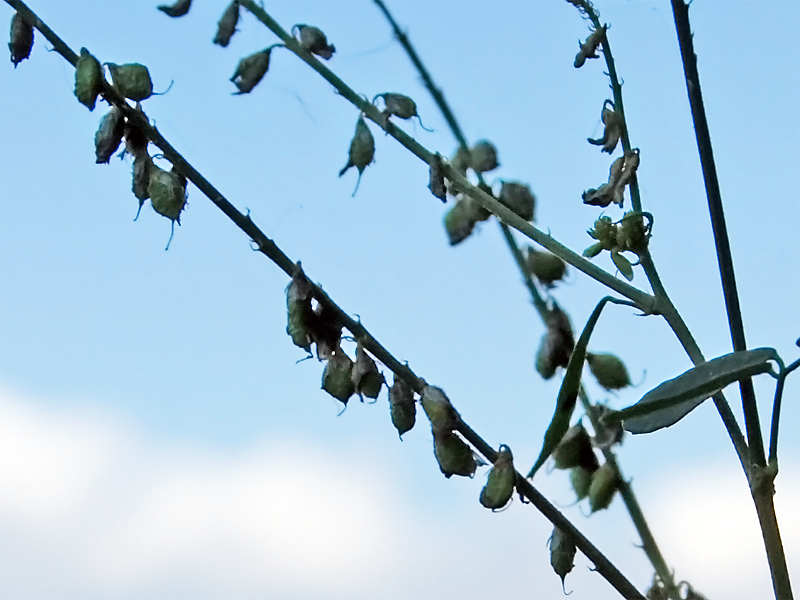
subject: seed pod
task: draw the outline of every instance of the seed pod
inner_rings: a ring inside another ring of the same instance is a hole
[[[148,191],[153,209],[159,214],[180,223],[180,214],[185,207],[186,199],[185,182],[173,171],[167,171],[153,164],[150,170],[150,176],[148,186]]]
[[[110,159],[121,143],[125,127],[125,120],[122,112],[118,107],[114,106],[110,111],[103,116],[95,136],[96,164],[108,163]]]
[[[534,221],[535,198],[528,185],[517,182],[507,182],[503,181],[498,200],[504,205],[526,221]]]
[[[537,371],[546,379],[552,377],[557,367],[567,367],[574,344],[574,336],[569,319],[555,302],[547,317],[547,331],[541,343],[536,362]]]
[[[139,208],[136,216],[134,220],[137,220],[142,207],[145,201],[150,197],[148,188],[149,186],[150,173],[153,167],[153,161],[147,152],[141,152],[135,156],[132,171],[132,189],[133,193],[139,201]]]
[[[343,176],[345,172],[354,166],[358,169],[359,174],[357,184],[353,193],[353,197],[357,191],[364,170],[373,160],[375,147],[372,133],[361,115],[360,115],[356,125],[355,133],[350,145],[348,162],[338,175]]]
[[[466,196],[460,196],[452,207],[446,213],[444,219],[444,225],[450,245],[454,246],[465,240],[472,232],[475,225],[474,212],[471,199]]]
[[[459,147],[450,162],[453,167],[463,175],[466,175],[468,169],[471,165],[471,158],[469,149],[465,147]]]
[[[481,492],[479,500],[484,507],[494,510],[502,508],[507,505],[515,489],[516,473],[513,464],[513,457],[509,447],[501,444],[496,460],[488,475],[486,484]]]
[[[605,463],[597,470],[592,474],[592,481],[589,490],[589,499],[591,512],[595,512],[607,508],[610,504],[618,487],[618,476],[616,471],[610,463]]]
[[[615,411],[601,404],[590,407],[593,414],[594,434],[593,443],[598,448],[606,451],[623,440],[624,430],[621,422],[612,422],[606,417]]]
[[[541,340],[539,348],[537,352],[535,363],[535,369],[545,381],[550,379],[555,375],[557,367],[551,357],[553,352],[550,349],[552,342],[549,335],[546,333]]]
[[[434,453],[442,473],[448,478],[454,475],[472,477],[476,471],[477,465],[471,448],[456,434],[451,431],[442,431],[438,433],[434,431],[433,435],[434,441]]]
[[[292,34],[298,36],[299,45],[305,50],[326,60],[330,59],[335,51],[335,47],[328,44],[325,34],[319,29],[315,27],[302,24],[297,24],[292,29]]]
[[[175,18],[186,15],[189,11],[191,6],[192,0],[178,0],[171,5],[160,5],[156,8],[169,16]]]
[[[650,232],[650,224],[645,224],[644,219],[644,213],[633,211],[629,211],[623,215],[623,218],[619,221],[616,236],[617,245],[620,251],[631,251],[641,256],[646,250],[649,244]]]
[[[574,559],[577,549],[571,536],[559,528],[555,527],[550,539],[550,560],[552,568],[561,579],[563,588],[566,575],[570,573],[574,566]]]
[[[486,221],[492,216],[491,212],[482,206],[474,199],[470,196],[465,196],[468,198],[474,213],[474,221]],[[479,182],[476,187],[491,197],[496,199],[496,197],[492,189],[488,184]]]
[[[29,58],[34,39],[33,27],[25,20],[19,12],[15,12],[12,18],[10,28],[10,41],[8,45],[11,55],[11,60],[15,67],[23,60]]]
[[[618,113],[614,111],[614,104],[610,100],[606,100],[603,106],[601,119],[604,124],[604,132],[602,137],[598,139],[587,138],[590,144],[603,146],[602,151],[611,154],[615,149],[623,132],[623,122],[621,117]]]
[[[233,0],[225,10],[218,24],[217,32],[214,38],[213,43],[223,47],[227,47],[233,34],[235,33],[239,17],[239,4],[237,0]]]
[[[286,331],[291,337],[294,344],[310,353],[310,348],[313,341],[313,325],[315,317],[312,307],[312,286],[302,271],[300,263],[297,263],[292,279],[286,290],[287,312],[288,321]]]
[[[457,414],[443,390],[437,387],[426,385],[421,396],[421,404],[431,424],[432,430],[435,434],[452,431],[455,425]]]
[[[356,359],[351,374],[356,394],[363,395],[373,399],[377,398],[381,389],[385,382],[384,376],[380,373],[375,362],[359,343],[356,350]]]
[[[582,467],[591,470],[596,470],[599,465],[597,458],[593,451],[590,436],[579,421],[569,429],[556,447],[552,454],[557,469],[570,469],[576,467]]]
[[[314,309],[314,318],[312,324],[312,335],[313,339],[316,344],[316,350],[318,358],[324,359],[328,357],[332,354],[340,351],[340,344],[342,332],[342,326],[334,310],[318,302]]]
[[[555,282],[563,279],[566,273],[566,263],[559,257],[547,251],[538,251],[534,248],[529,246],[527,250],[526,266],[529,272],[547,287],[552,287]]]
[[[102,90],[102,68],[98,60],[88,52],[87,48],[81,48],[80,55],[76,64],[75,77],[75,89],[74,93],[79,101],[92,111],[95,107],[96,99]]]
[[[593,474],[594,471],[583,467],[576,467],[570,470],[570,481],[579,501],[588,496]]]
[[[329,357],[322,378],[322,389],[344,404],[346,405],[349,399],[355,392],[355,388],[352,381],[351,374],[353,362],[341,349],[339,349]]]
[[[400,378],[395,375],[393,384],[389,389],[389,399],[391,419],[400,436],[412,429],[415,423],[416,407],[413,390]]]
[[[432,194],[444,202],[447,200],[447,191],[441,155],[437,153],[432,156],[432,158],[429,166],[430,172],[430,178],[428,187]]]
[[[589,205],[606,207],[613,202],[621,206],[624,202],[624,186],[620,187],[619,182],[623,172],[625,160],[625,155],[615,160],[610,167],[608,182],[595,189],[589,189],[582,194],[583,203]]]
[[[624,364],[619,358],[612,354],[604,353],[599,354],[587,353],[586,357],[590,370],[597,380],[600,385],[607,390],[614,390],[621,389],[630,385],[630,379],[626,368]]]
[[[120,65],[110,63],[108,64],[112,79],[113,85],[117,92],[124,97],[138,102],[148,98],[152,95],[153,91],[152,82],[148,69],[143,65],[137,63],[133,63]]]
[[[136,123],[134,119],[125,119],[124,137],[126,146],[126,152],[135,157],[146,151],[149,142],[145,131]],[[143,115],[139,107],[139,112]]]
[[[470,167],[477,173],[483,173],[493,170],[499,166],[497,151],[493,144],[486,140],[480,140],[469,150],[470,160]]]
[[[606,26],[605,24],[591,33],[583,44],[579,43],[580,48],[574,62],[574,67],[579,68],[585,63],[586,59],[593,59],[598,58],[596,51],[605,36],[606,30]]]
[[[273,48],[282,44],[277,44],[250,55],[240,60],[234,73],[230,80],[238,87],[238,92],[233,93],[237,95],[249,93],[261,80],[268,70],[270,59],[270,54]]]

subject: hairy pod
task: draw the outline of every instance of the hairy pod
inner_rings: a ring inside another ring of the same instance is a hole
[[[373,161],[375,148],[374,142],[374,138],[362,115],[360,115],[356,125],[355,133],[350,145],[348,161],[344,168],[340,171],[339,176],[343,176],[346,171],[355,166],[359,173],[356,187],[353,193],[353,197],[357,191],[360,180],[364,170]]]
[[[455,433],[450,431],[433,432],[434,443],[434,453],[442,473],[448,478],[454,475],[472,477],[476,471],[477,465],[471,448]]]
[[[8,45],[10,52],[11,60],[15,67],[23,60],[29,58],[34,39],[34,33],[32,25],[26,21],[19,12],[15,12],[12,18],[10,26],[10,40]]]
[[[96,164],[107,164],[114,153],[121,144],[125,129],[125,121],[123,113],[118,107],[114,106],[103,116],[95,135]]]
[[[581,68],[587,59],[594,59],[598,58],[596,51],[605,36],[607,26],[605,24],[592,32],[584,43],[579,43],[580,48],[574,62],[574,68]]]
[[[312,306],[312,286],[303,273],[299,262],[296,267],[291,281],[286,290],[287,314],[287,326],[286,330],[295,345],[309,352],[313,339],[313,324],[315,317]]]
[[[296,29],[297,31],[298,42],[303,49],[326,60],[330,59],[335,52],[335,47],[331,44],[329,44],[324,33],[319,28],[302,24],[297,24],[292,29],[293,35]]]
[[[151,171],[154,165],[152,160],[147,152],[141,152],[135,155],[132,170],[132,192],[139,201],[139,210],[149,197],[149,183]]]
[[[574,336],[568,315],[555,303],[547,316],[547,330],[542,339],[536,358],[536,370],[545,379],[550,379],[555,373],[557,367],[564,367],[568,365],[570,356],[574,347]]]
[[[474,217],[473,202],[468,196],[461,195],[449,210],[445,213],[444,222],[444,226],[451,246],[457,245],[469,237],[473,230],[476,222]]]
[[[250,55],[240,60],[233,75],[230,79],[237,87],[239,91],[234,94],[245,94],[250,92],[261,80],[267,72],[269,67],[271,50],[276,46],[271,46],[263,50]]]
[[[597,458],[594,452],[589,434],[579,421],[569,429],[555,448],[552,454],[557,469],[570,469],[576,467],[582,467],[591,470],[596,470],[599,465]]]
[[[223,47],[227,47],[233,34],[235,33],[239,18],[239,11],[240,7],[237,0],[233,0],[225,10],[218,24],[217,32],[214,38],[213,43]]]
[[[153,91],[152,81],[148,69],[143,65],[136,63],[132,63],[120,65],[109,63],[108,66],[111,74],[113,85],[117,92],[124,97],[138,102],[147,99],[152,95]]]
[[[477,173],[484,173],[493,170],[499,166],[497,150],[493,144],[486,140],[479,140],[469,151],[469,166]]]
[[[189,11],[191,6],[192,0],[178,0],[171,5],[160,5],[156,8],[169,16],[175,18],[186,15]]]
[[[150,175],[148,185],[148,191],[153,209],[159,214],[174,221],[180,222],[180,214],[186,205],[186,196],[185,181],[176,172],[165,170],[153,164],[150,169]]]
[[[481,492],[479,500],[484,507],[494,510],[502,508],[508,504],[515,488],[516,474],[513,463],[513,457],[510,448],[505,445],[501,445],[496,459],[487,476],[487,482]]]
[[[353,362],[341,349],[337,349],[337,351],[329,356],[322,377],[322,389],[344,404],[346,405],[349,399],[355,392],[355,387],[353,383],[351,373],[353,366]]]
[[[555,527],[550,539],[550,562],[553,569],[561,579],[563,588],[566,575],[570,573],[574,566],[574,559],[577,549],[571,536],[558,527]]]
[[[529,221],[534,221],[535,197],[528,185],[519,182],[503,181],[498,200],[504,205],[524,220]]]
[[[103,79],[102,68],[98,60],[94,56],[90,54],[86,48],[81,48],[75,71],[75,95],[79,101],[92,111],[95,106],[97,96],[102,92],[102,81]]]
[[[526,265],[529,272],[546,287],[552,287],[556,281],[562,280],[566,273],[567,268],[565,262],[557,256],[547,251],[539,251],[534,248],[529,246],[527,250]]]
[[[451,404],[448,398],[442,389],[434,386],[426,385],[423,390],[421,397],[421,404],[430,422],[434,435],[444,432],[451,432],[455,426],[457,414]]]
[[[415,423],[416,411],[416,403],[414,399],[414,393],[411,387],[395,374],[393,384],[389,389],[389,398],[391,421],[400,436],[412,429]]]
[[[590,370],[601,386],[607,390],[616,390],[629,386],[631,382],[625,365],[616,355],[605,353],[587,353],[586,358]]]
[[[356,350],[356,359],[351,374],[356,394],[363,395],[373,399],[377,398],[385,382],[385,378],[379,371],[375,362],[369,354],[364,349],[360,342]]]
[[[610,504],[614,495],[618,488],[618,475],[616,470],[608,461],[593,473],[588,495],[592,513],[607,508]]]
[[[575,467],[570,470],[570,481],[578,500],[582,500],[588,496],[594,470],[589,469],[582,467]]]
[[[450,161],[450,164],[463,175],[466,175],[468,169],[471,165],[471,161],[470,150],[465,147],[459,147]]]

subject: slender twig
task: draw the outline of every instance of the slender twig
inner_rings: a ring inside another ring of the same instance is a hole
[[[772,413],[768,465],[777,465],[777,452],[779,427],[782,399],[786,377],[800,366],[800,358],[783,369],[779,375],[774,397]]]
[[[269,258],[289,276],[293,275],[299,264],[294,262],[254,224],[250,217],[239,212],[220,192],[180,155],[147,119],[143,114],[135,110],[121,98],[107,82],[103,81],[103,95],[106,100],[122,109],[126,117],[134,122],[154,145],[160,148],[166,158],[243,231],[249,235],[259,250]],[[628,579],[567,519],[529,483],[523,481],[517,488],[551,523],[569,533],[576,545],[594,564],[597,571],[625,598],[645,599]],[[361,342],[363,346],[388,368],[405,381],[417,392],[421,393],[426,383],[409,368],[398,360],[370,334],[360,321],[353,319],[342,309],[317,285],[312,283],[314,298],[331,311],[335,318]],[[20,0],[5,0],[52,43],[54,49],[75,67],[78,56]],[[459,417],[457,429],[470,443],[490,461],[496,460],[496,452]],[[523,476],[517,473],[517,480],[524,480]]]

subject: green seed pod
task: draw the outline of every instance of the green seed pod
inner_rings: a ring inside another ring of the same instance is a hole
[[[239,17],[239,4],[237,0],[233,0],[225,10],[218,24],[217,32],[214,38],[213,43],[223,47],[227,47],[233,34],[235,33]]]
[[[11,55],[11,60],[15,67],[23,60],[29,58],[34,39],[33,27],[25,20],[19,12],[15,12],[12,18],[10,28],[10,41],[8,45]]]
[[[430,178],[428,187],[432,194],[443,202],[446,202],[447,198],[447,190],[441,155],[437,153],[432,156],[429,166],[429,174]]]
[[[153,91],[152,81],[148,69],[143,65],[137,63],[133,63],[120,65],[109,63],[108,65],[111,74],[113,85],[117,92],[124,97],[138,102],[148,98],[152,95]]]
[[[480,140],[469,150],[470,162],[469,166],[477,173],[482,173],[490,171],[499,166],[496,147],[487,140]]]
[[[550,560],[552,568],[561,579],[563,588],[566,575],[570,573],[574,566],[574,559],[577,549],[571,536],[559,528],[555,526],[549,542],[550,548]]]
[[[122,112],[118,107],[114,106],[110,111],[103,116],[95,136],[96,164],[107,164],[114,153],[121,143],[125,128],[125,120]]]
[[[517,182],[503,182],[498,199],[504,205],[526,221],[534,221],[535,197],[529,187],[525,184]]]
[[[328,358],[327,363],[322,376],[322,389],[344,404],[346,405],[349,399],[355,392],[355,388],[352,381],[351,374],[353,362],[340,348]]]
[[[472,206],[475,221],[487,221],[492,215],[492,213],[479,204],[476,200],[469,196],[467,196]],[[491,197],[496,199],[496,197],[492,189],[488,184],[479,182],[477,186],[479,189]]]
[[[469,197],[465,196],[460,196],[455,203],[445,214],[444,221],[444,225],[450,245],[454,246],[465,240],[473,231],[475,224],[473,203]]]
[[[627,370],[624,364],[619,358],[612,354],[603,353],[599,354],[587,353],[586,357],[590,370],[597,380],[600,385],[607,390],[615,390],[624,388],[631,384]]]
[[[471,448],[456,434],[451,431],[443,431],[433,433],[434,443],[434,453],[442,473],[448,478],[454,475],[472,477],[476,471],[477,465]]]
[[[594,471],[583,467],[576,467],[570,470],[570,481],[579,501],[588,496],[593,474]]]
[[[348,162],[339,174],[340,177],[353,166],[357,168],[359,173],[356,187],[353,193],[353,197],[357,191],[364,170],[373,160],[375,147],[374,146],[374,138],[369,128],[361,115],[360,115],[356,125],[355,133],[350,145]]]
[[[535,364],[536,370],[544,380],[550,380],[556,373],[557,366],[552,359],[552,353],[551,349],[552,344],[551,337],[547,332],[542,338],[536,357]]]
[[[132,189],[133,193],[139,201],[139,209],[134,220],[138,219],[139,213],[145,201],[150,198],[149,191],[149,183],[151,171],[154,165],[152,160],[147,152],[141,152],[135,156],[132,171]]]
[[[377,398],[381,389],[385,382],[385,378],[379,371],[375,362],[359,343],[356,350],[356,359],[351,374],[356,394],[363,395],[373,399]]]
[[[538,251],[534,248],[529,246],[527,251],[526,264],[528,271],[544,285],[551,288],[555,282],[563,279],[566,273],[566,263],[559,257],[547,251]]]
[[[391,419],[400,436],[412,429],[415,423],[416,411],[416,405],[413,390],[400,378],[395,375],[393,384],[389,389],[389,399]]]
[[[580,422],[578,422],[570,428],[556,447],[552,454],[557,469],[570,469],[574,467],[583,467],[592,470],[598,469],[599,464],[596,456],[594,453],[590,437],[588,433]]]
[[[457,414],[442,389],[434,386],[426,385],[421,396],[421,403],[426,414],[431,424],[432,429],[435,434],[452,431],[455,425]]]
[[[479,500],[484,507],[494,510],[502,508],[508,504],[515,488],[516,475],[513,463],[513,457],[509,447],[505,445],[501,445],[496,459],[493,466],[490,470],[487,478],[487,482],[481,492]]]
[[[294,344],[310,353],[310,348],[313,341],[313,324],[315,317],[312,307],[312,286],[303,273],[299,262],[297,265],[292,280],[286,289],[287,313],[288,320],[286,331],[291,337]]]
[[[342,332],[342,326],[334,310],[319,302],[314,308],[314,318],[312,324],[312,334],[313,340],[316,344],[316,350],[318,358],[324,359],[328,357],[332,354],[340,351],[340,344]]]
[[[610,463],[605,463],[592,474],[592,481],[589,490],[589,499],[591,511],[594,512],[607,508],[609,506],[618,487],[618,476],[616,471]]]
[[[158,213],[172,221],[171,234],[166,247],[168,251],[174,232],[174,226],[176,222],[180,225],[180,214],[185,207],[187,194],[186,189],[187,180],[176,172],[174,166],[171,171],[166,171],[153,164],[150,168],[150,175],[148,183],[148,191],[153,209]]]
[[[535,364],[537,372],[545,379],[550,379],[555,373],[557,367],[566,367],[569,362],[569,358],[574,347],[574,337],[568,317],[555,302],[547,317],[547,330],[541,341],[537,354]]]
[[[270,59],[270,55],[273,48],[281,44],[277,44],[250,55],[240,60],[234,73],[230,80],[238,87],[238,92],[233,93],[237,95],[249,93],[261,80],[268,70]]]
[[[75,89],[74,93],[79,101],[92,111],[95,107],[96,99],[102,90],[102,81],[103,79],[102,68],[98,60],[88,52],[87,48],[81,48],[80,55],[76,64],[75,77]]]
[[[302,24],[297,24],[292,29],[293,35],[297,36],[300,46],[305,50],[326,60],[330,59],[335,51],[335,47],[328,44],[325,34],[319,29],[315,27]]]
[[[453,167],[463,175],[466,175],[468,167],[470,169],[471,161],[470,152],[468,148],[463,147],[459,147],[450,162]]]
[[[191,6],[192,0],[177,0],[173,5],[161,5],[156,8],[171,17],[176,18],[186,15],[189,11]]]

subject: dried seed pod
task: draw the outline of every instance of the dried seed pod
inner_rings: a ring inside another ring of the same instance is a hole
[[[534,248],[529,246],[527,250],[526,265],[529,272],[547,287],[552,287],[555,282],[562,280],[566,273],[566,263],[559,257],[547,251],[538,251]]]
[[[429,167],[429,171],[430,178],[428,187],[432,194],[444,202],[447,200],[447,189],[443,169],[442,158],[440,154],[436,153],[432,157]]]
[[[582,500],[588,496],[593,474],[594,471],[583,467],[577,467],[570,470],[570,478],[571,484],[577,496],[577,500]]]
[[[8,45],[11,55],[11,60],[15,67],[23,60],[29,58],[34,39],[33,27],[24,18],[19,12],[15,12],[12,18],[10,28],[10,41]]]
[[[417,117],[421,127],[427,131],[433,131],[426,128],[422,123],[417,111],[416,103],[410,97],[396,93],[384,93],[376,95],[373,99],[374,104],[378,97],[383,99],[385,107],[382,113],[387,122],[389,117],[394,116],[405,120],[413,117]]]
[[[353,166],[357,168],[359,173],[356,187],[353,193],[353,197],[357,191],[364,170],[373,160],[375,147],[374,146],[374,138],[362,115],[360,115],[356,125],[355,133],[350,145],[348,162],[339,174],[340,177]]]
[[[547,330],[538,349],[536,360],[536,370],[545,379],[551,378],[555,373],[557,367],[567,367],[574,344],[574,336],[568,317],[555,302],[547,317]]]
[[[618,478],[617,471],[610,463],[606,463],[593,473],[592,480],[589,490],[589,499],[591,511],[594,512],[607,508],[610,504],[618,487]]]
[[[421,401],[422,406],[431,424],[432,430],[435,434],[442,432],[449,432],[453,430],[456,422],[457,414],[445,393],[442,389],[434,386],[426,385],[422,392]]]
[[[603,26],[593,31],[584,43],[579,43],[580,48],[574,62],[574,67],[579,68],[584,64],[587,59],[593,59],[598,58],[596,51],[602,41],[604,40],[607,26],[603,24]]]
[[[598,460],[593,450],[591,440],[589,434],[579,421],[569,429],[556,447],[552,454],[557,469],[570,469],[576,467],[582,467],[591,470],[596,470],[599,466]]]
[[[416,410],[416,405],[413,391],[409,385],[395,375],[393,384],[389,389],[389,397],[390,411],[392,423],[397,430],[400,437],[415,425]]]
[[[356,350],[356,359],[351,374],[356,394],[366,396],[373,399],[377,398],[383,385],[385,384],[385,378],[379,371],[375,362],[359,343]]]
[[[606,417],[615,411],[601,404],[598,404],[590,407],[593,415],[594,430],[595,434],[593,438],[593,442],[595,446],[602,450],[607,450],[611,448],[622,441],[624,435],[624,431],[621,421],[612,422]]]
[[[103,116],[95,136],[96,164],[109,163],[111,157],[117,149],[121,143],[125,128],[125,120],[122,112],[118,107],[114,106],[110,111]]]
[[[498,167],[499,165],[496,147],[487,140],[479,140],[469,151],[470,162],[469,165],[476,173],[482,173],[490,171]]]
[[[456,434],[450,431],[433,432],[434,443],[434,453],[442,473],[448,478],[454,475],[472,477],[476,471],[477,465],[471,448]]]
[[[102,83],[103,79],[102,68],[98,60],[88,52],[87,48],[81,48],[80,55],[76,64],[75,77],[75,89],[74,93],[79,101],[92,111],[95,106],[97,96],[102,92]]]
[[[139,207],[134,221],[138,219],[139,214],[144,203],[150,197],[149,192],[149,185],[150,173],[154,165],[152,160],[147,152],[141,152],[135,156],[132,169],[132,189],[133,193],[139,201]]]
[[[261,80],[268,70],[271,51],[277,46],[282,46],[282,44],[277,44],[250,55],[240,60],[234,73],[230,80],[237,86],[238,92],[233,93],[237,95],[249,93]]]
[[[602,137],[598,139],[588,138],[589,144],[603,146],[602,151],[611,154],[615,149],[623,133],[623,122],[621,116],[614,109],[614,104],[610,100],[606,100],[603,106],[601,119],[604,124],[604,132]]]
[[[571,536],[558,527],[555,527],[552,534],[549,542],[550,548],[550,560],[552,568],[561,579],[563,588],[566,575],[570,573],[574,566],[574,559],[577,549]]]
[[[239,17],[239,4],[237,0],[233,0],[225,10],[218,24],[217,32],[214,38],[213,43],[223,47],[227,47],[233,34],[235,33]]]
[[[624,158],[624,167],[616,184],[617,187],[624,189],[624,187],[630,183],[638,168],[640,161],[640,154],[638,149],[633,149],[625,153]],[[621,202],[617,202],[621,207]]]
[[[473,231],[476,221],[474,217],[473,201],[467,196],[460,196],[455,203],[446,213],[444,219],[444,225],[450,245],[456,245],[465,240]]]
[[[615,390],[624,388],[631,384],[627,370],[623,362],[616,355],[605,353],[596,354],[587,352],[586,359],[588,363],[590,370],[597,380],[600,385],[607,390]]]
[[[340,351],[340,344],[342,332],[342,326],[334,310],[319,302],[314,308],[314,317],[312,325],[312,335],[313,339],[316,344],[316,350],[318,358],[324,359],[336,352]]]
[[[513,464],[513,457],[509,447],[501,444],[496,460],[488,475],[486,484],[481,492],[479,500],[484,507],[494,510],[502,508],[508,504],[515,488],[516,474]]]
[[[330,59],[335,51],[335,47],[328,44],[325,34],[319,29],[315,27],[302,24],[297,24],[292,29],[293,35],[297,36],[300,46],[305,50],[326,60]]]
[[[534,221],[535,197],[528,185],[519,182],[503,181],[498,200],[504,205],[526,221]]]
[[[167,171],[153,164],[150,169],[150,176],[148,184],[148,191],[154,211],[180,224],[180,214],[185,207],[186,199],[185,183],[178,174],[173,171]]]
[[[171,5],[160,5],[156,8],[169,16],[175,18],[186,15],[189,11],[191,6],[192,0],[178,0]]]
[[[290,335],[294,344],[310,353],[310,348],[313,341],[313,325],[316,317],[312,307],[312,295],[313,287],[303,273],[299,262],[297,264],[292,279],[286,290],[287,312],[287,334]]]
[[[606,207],[613,202],[621,206],[624,202],[624,186],[620,187],[619,182],[623,172],[625,160],[625,156],[621,156],[613,162],[610,168],[608,182],[595,189],[589,189],[582,194],[583,204]]]
[[[355,392],[355,387],[352,381],[351,373],[353,366],[353,361],[340,349],[339,349],[329,357],[322,377],[322,389],[344,404],[346,405],[349,399]]]
[[[119,94],[124,97],[138,102],[150,97],[153,93],[152,81],[148,69],[143,65],[137,63],[133,63],[118,65],[112,63],[108,63],[114,87]]]

